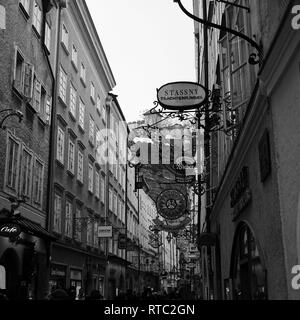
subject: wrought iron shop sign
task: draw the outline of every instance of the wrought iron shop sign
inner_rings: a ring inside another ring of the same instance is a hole
[[[207,102],[207,89],[201,85],[197,83],[191,82],[173,82],[162,86],[161,88],[157,90],[157,98],[158,102],[163,108],[171,110],[186,110],[198,108]]]
[[[233,221],[236,221],[244,209],[248,206],[252,199],[252,193],[250,189],[249,180],[249,168],[247,167],[243,167],[242,171],[239,176],[238,180],[236,182],[234,187],[231,191],[230,195],[231,199],[231,208],[233,208],[232,217]]]
[[[179,191],[174,189],[169,189],[171,190],[166,190],[159,194],[157,198],[156,204],[158,213],[164,218],[168,220],[175,220],[181,217],[186,213],[187,205],[187,201],[185,195]]]
[[[153,222],[161,231],[172,232],[178,231],[184,229],[187,225],[191,223],[191,218],[187,216],[185,216],[175,220],[166,220],[162,221],[159,219],[153,219]]]
[[[10,238],[14,238],[18,236],[21,232],[21,230],[19,226],[14,224],[4,224],[0,226],[0,236]]]

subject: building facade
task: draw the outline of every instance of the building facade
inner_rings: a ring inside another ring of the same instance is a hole
[[[55,117],[54,148],[52,160],[54,164],[52,179],[49,226],[52,233],[57,237],[57,241],[53,244],[51,252],[51,263],[49,287],[61,287],[72,291],[77,297],[81,287],[87,296],[94,288],[104,294],[105,286],[106,262],[106,242],[98,239],[98,226],[104,224],[108,209],[108,169],[104,158],[99,157],[100,148],[105,149],[105,145],[100,142],[108,127],[108,94],[116,84],[85,1],[69,1],[59,8],[58,18],[59,22],[56,61],[56,74]]]
[[[202,242],[201,252],[202,264],[203,294],[206,299],[244,300],[275,299],[299,299],[299,292],[293,289],[291,283],[293,266],[298,264],[299,230],[298,220],[299,182],[297,175],[298,166],[296,159],[299,153],[297,139],[299,132],[297,122],[297,107],[299,103],[299,46],[300,34],[292,28],[292,17],[291,10],[296,1],[239,1],[232,5],[211,1],[206,1],[208,19],[213,22],[239,31],[257,42],[263,49],[263,59],[255,65],[249,64],[248,58],[255,50],[244,40],[222,30],[208,28],[208,43],[197,43],[196,49],[208,45],[208,87],[221,97],[222,112],[218,114],[219,120],[224,124],[222,130],[210,134],[209,157],[205,166],[209,177],[204,232],[210,236],[210,241]],[[197,50],[197,72],[200,82],[204,84],[206,58],[203,50]],[[200,16],[203,8],[203,1],[195,1],[195,13]],[[204,27],[194,24],[201,37]]]
[[[50,245],[53,238],[46,230],[48,226],[47,221],[49,185],[49,164],[51,144],[51,122],[52,104],[54,92],[53,55],[55,51],[56,36],[57,6],[56,1],[24,0],[20,1],[0,1],[1,11],[5,15],[1,25],[0,50],[0,66],[1,70],[0,89],[0,142],[0,153],[1,157],[0,174],[0,220],[1,230],[11,224],[19,230],[13,237],[1,232],[0,241],[0,261],[2,277],[6,280],[5,288],[9,299],[42,299],[47,289],[50,251]]]

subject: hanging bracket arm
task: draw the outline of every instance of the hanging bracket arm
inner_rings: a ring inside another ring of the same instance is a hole
[[[248,43],[258,51],[258,54],[255,54],[257,53],[252,53],[249,58],[249,63],[254,65],[255,64],[261,64],[263,57],[263,51],[262,46],[255,42],[255,41],[244,34],[237,31],[229,28],[225,26],[222,26],[206,20],[204,20],[194,15],[187,10],[183,5],[181,1],[182,0],[173,0],[173,2],[178,3],[179,6],[182,11],[189,17],[195,21],[213,28],[221,30],[232,34],[247,41]],[[258,55],[258,61],[256,58],[257,56]]]

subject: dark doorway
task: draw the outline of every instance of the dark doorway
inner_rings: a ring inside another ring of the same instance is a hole
[[[19,283],[18,279],[19,271],[19,259],[15,250],[10,248],[5,251],[2,256],[0,260],[0,265],[1,265],[5,268],[6,274],[6,294],[9,300],[14,300],[18,298],[18,289]]]

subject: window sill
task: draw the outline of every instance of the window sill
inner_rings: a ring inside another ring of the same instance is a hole
[[[85,184],[83,182],[77,179],[77,182],[81,187]]]
[[[80,79],[80,80],[83,86],[86,88],[86,84],[84,78],[83,80],[81,76]]]
[[[69,54],[69,51],[67,47],[63,41],[61,41],[61,45],[68,57]]]
[[[22,4],[23,3],[19,2],[19,8],[21,11],[21,12],[26,20],[28,20],[30,16],[29,15],[29,14]]]
[[[59,94],[58,99],[65,109],[66,108],[68,107],[66,103],[60,95]]]
[[[34,33],[39,40],[41,39],[41,35],[39,31],[38,31],[34,25],[32,25],[32,29]]]
[[[76,63],[72,60],[71,63],[73,67],[76,72],[77,74],[78,72],[78,68]]]
[[[82,129],[82,127],[79,123],[78,126],[79,130],[83,133],[81,134],[85,134],[85,131],[83,127]]]
[[[76,122],[76,117],[71,111],[67,112],[69,113],[69,116],[72,121]]]
[[[60,160],[56,159],[56,164],[63,169],[64,169],[64,165]]]
[[[72,178],[76,177],[75,176],[75,174],[69,170],[67,170],[67,174]]]
[[[95,99],[91,96],[90,95],[90,99],[93,105],[95,105]]]

